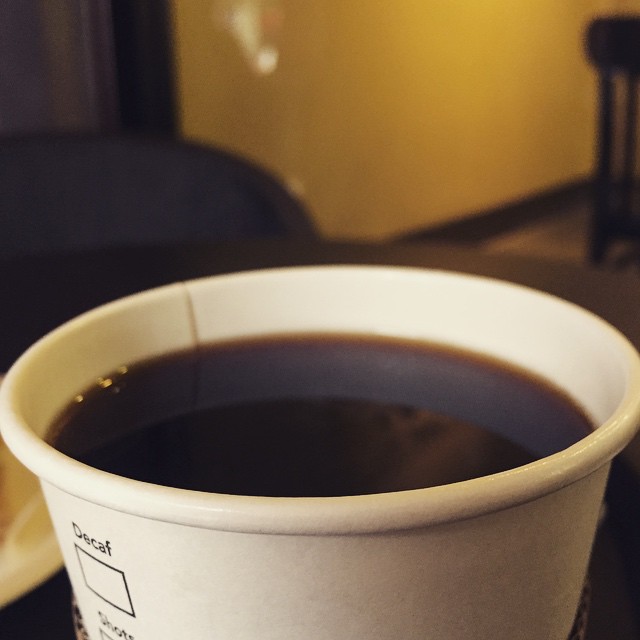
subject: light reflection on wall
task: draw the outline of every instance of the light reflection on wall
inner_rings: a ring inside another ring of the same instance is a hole
[[[213,13],[214,22],[233,37],[251,69],[258,75],[267,75],[273,73],[277,68],[279,57],[279,38],[284,19],[284,13],[280,3],[275,0],[227,0],[227,2],[214,6]]]

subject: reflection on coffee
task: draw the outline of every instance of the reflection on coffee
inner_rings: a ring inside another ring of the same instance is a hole
[[[336,496],[408,490],[454,482],[513,468],[562,449],[585,436],[592,427],[588,419],[565,395],[529,374],[487,358],[418,341],[350,335],[288,335],[230,342],[123,366],[97,380],[91,388],[82,390],[53,424],[48,438],[59,450],[99,469],[142,481],[200,491],[259,496]]]

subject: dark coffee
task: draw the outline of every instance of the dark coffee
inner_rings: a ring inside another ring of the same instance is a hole
[[[413,489],[459,481],[513,468],[559,450],[585,436],[592,427],[581,411],[560,392],[530,375],[490,359],[419,342],[371,337],[302,335],[239,341],[128,365],[104,375],[89,389],[82,391],[51,428],[49,440],[61,451],[99,469],[142,481],[201,491],[260,496],[323,496],[363,494]]]

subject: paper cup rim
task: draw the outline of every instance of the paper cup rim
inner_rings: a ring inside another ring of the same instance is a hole
[[[228,285],[239,279],[272,277],[276,274],[297,278],[315,273],[320,276],[344,277],[350,274],[418,277],[426,272],[448,278],[458,278],[530,293],[552,299],[559,305],[568,305],[594,323],[616,343],[628,369],[627,387],[615,414],[597,429],[569,447],[525,465],[502,472],[451,484],[404,491],[363,495],[302,498],[245,496],[208,493],[167,487],[133,480],[94,469],[63,454],[37,436],[17,413],[12,400],[15,388],[42,346],[54,339],[58,331],[133,298],[152,295],[173,285],[155,288],[97,307],[55,329],[30,347],[9,370],[0,389],[0,427],[3,438],[16,457],[44,482],[69,494],[107,508],[146,518],[211,529],[254,533],[312,535],[377,533],[406,530],[475,517],[523,504],[557,491],[599,470],[624,448],[637,432],[640,415],[640,357],[626,337],[604,320],[577,305],[528,287],[482,276],[411,267],[352,265],[329,265],[313,267],[291,267],[250,271],[207,277]]]

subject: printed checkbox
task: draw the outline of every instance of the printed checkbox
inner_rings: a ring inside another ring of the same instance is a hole
[[[134,617],[135,615],[126,579],[124,572],[96,558],[76,545],[77,554],[86,585],[89,589],[106,602],[118,609]]]

